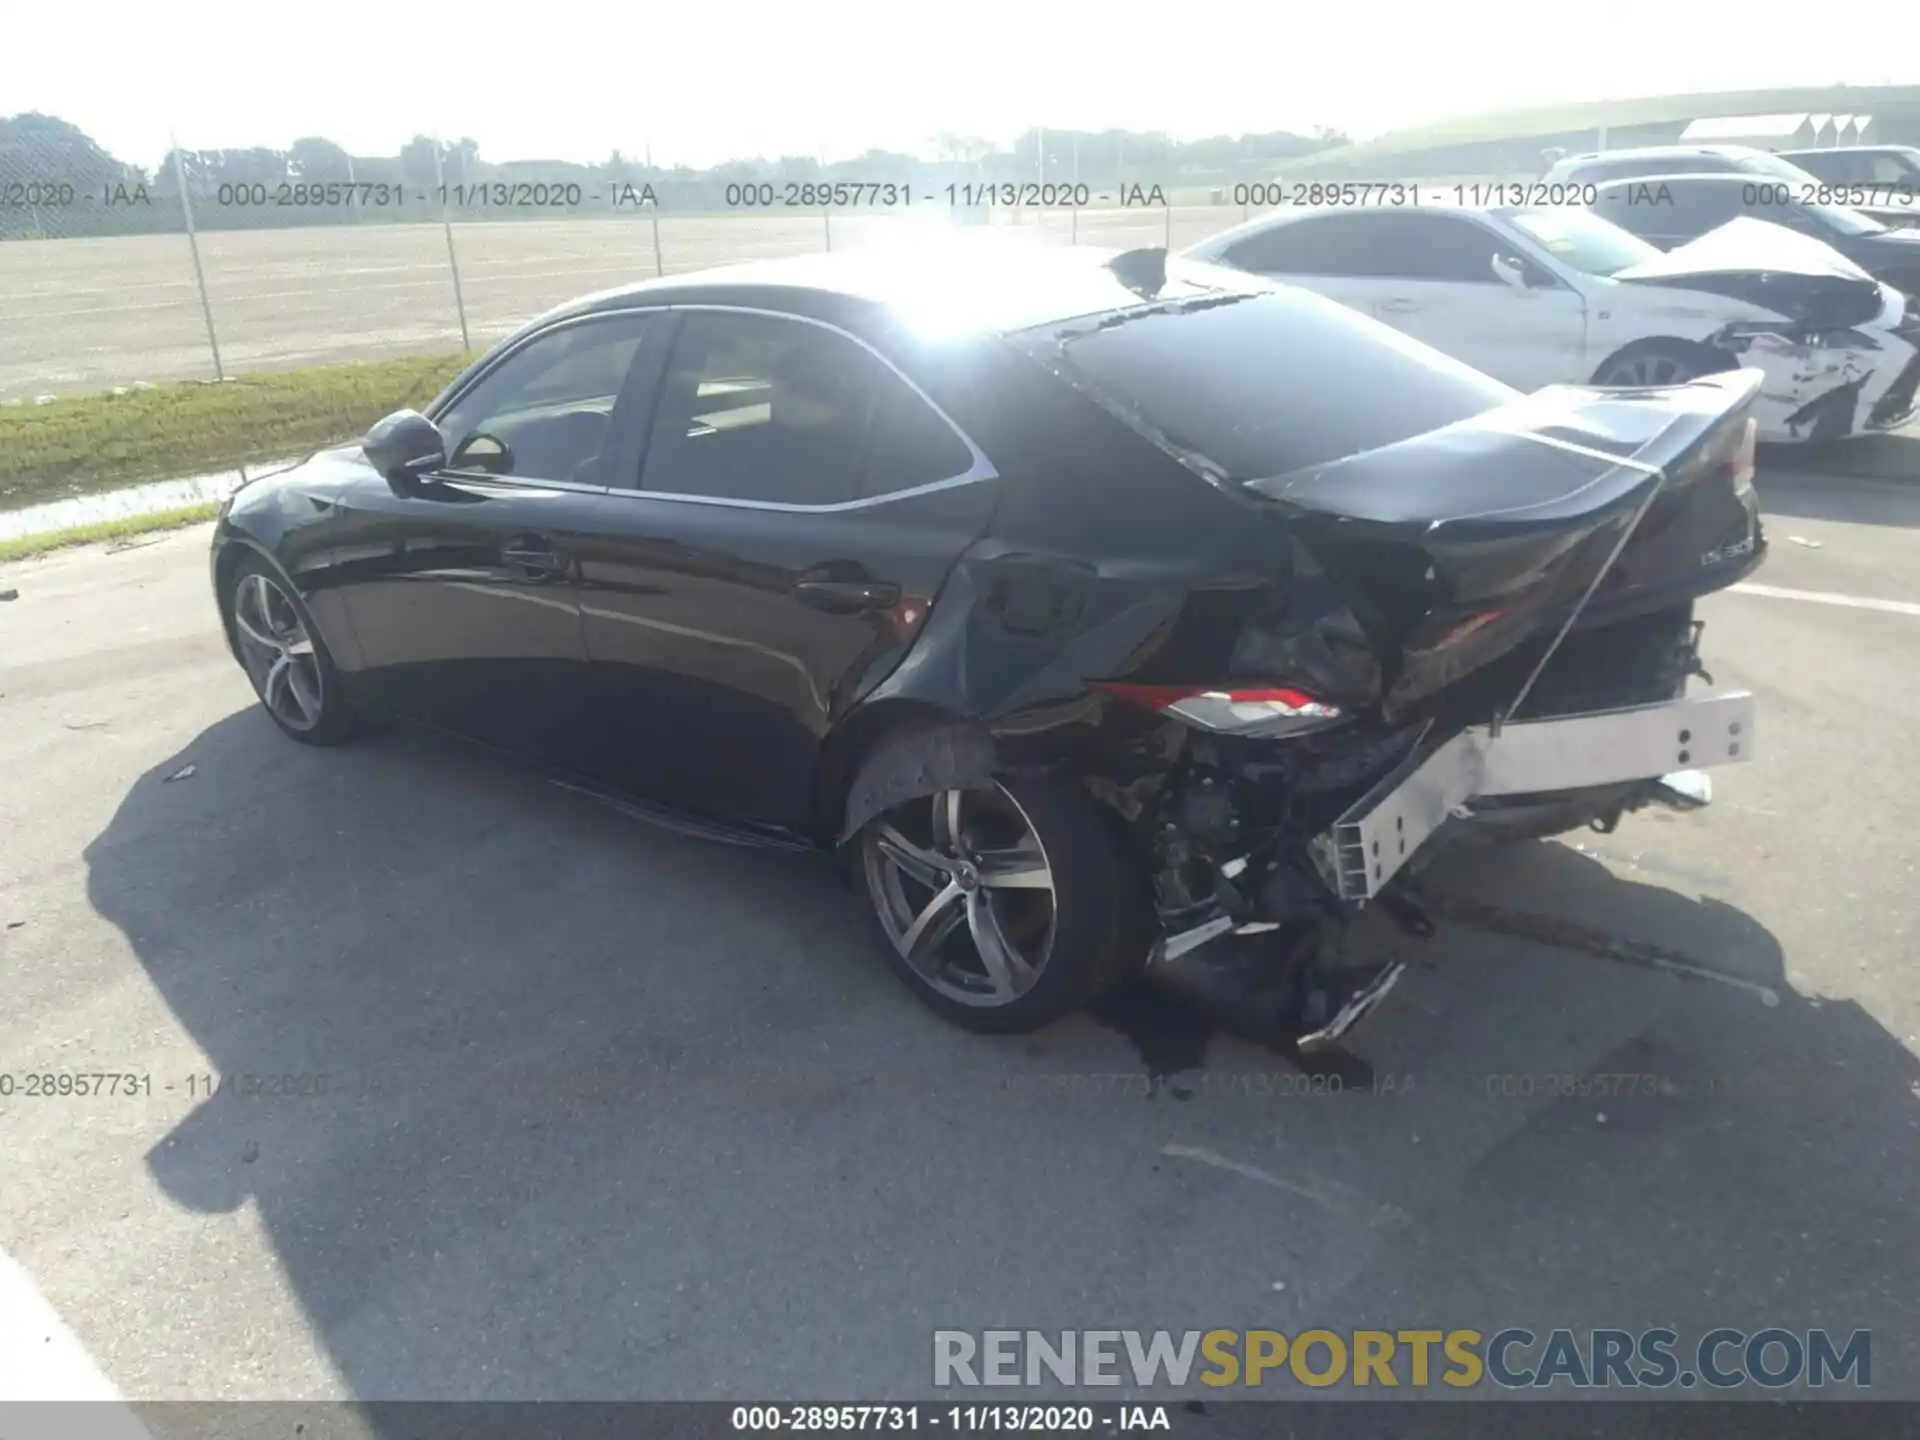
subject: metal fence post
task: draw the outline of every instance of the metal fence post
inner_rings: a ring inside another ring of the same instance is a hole
[[[1072,171],[1071,178],[1072,188],[1070,192],[1073,200],[1070,223],[1070,244],[1077,245],[1079,203],[1078,199],[1079,169],[1079,141],[1077,131],[1072,142]]]
[[[179,189],[182,212],[217,381],[224,381],[224,370],[208,293],[187,186],[186,175],[177,136],[170,136],[176,180]]]
[[[664,277],[664,272],[658,215],[659,207],[659,199],[657,193],[649,205],[653,246],[656,265],[656,277]],[[655,175],[652,158],[650,137],[644,137],[643,142],[643,163],[651,185]]]
[[[432,140],[436,184],[440,196],[442,221],[464,350],[472,349],[468,321],[447,203],[440,141],[437,133]]]
[[[831,216],[830,198],[822,198],[823,235],[825,252],[830,253],[832,249]],[[816,156],[821,185],[824,191],[827,168],[827,148],[823,143],[816,146]]]

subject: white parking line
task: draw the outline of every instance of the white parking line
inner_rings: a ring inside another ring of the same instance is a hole
[[[89,1440],[150,1440],[149,1434],[83,1346],[38,1289],[31,1275],[11,1257],[0,1251],[0,1432],[9,1440],[63,1440],[85,1433]],[[71,1402],[90,1402],[98,1402],[78,1411]]]
[[[1920,617],[1920,603],[1850,596],[1831,592],[1817,592],[1753,583],[1740,583],[1729,587],[1730,592],[1844,607],[1864,609]]]
[[[1256,1166],[1229,1158],[1207,1148],[1182,1144],[1167,1144],[1160,1149],[1163,1155],[1197,1161],[1272,1186],[1303,1198],[1333,1213],[1364,1213],[1370,1203],[1345,1189],[1308,1174],[1304,1180],[1289,1179]],[[1377,1223],[1409,1224],[1412,1220],[1406,1213],[1389,1204],[1374,1203],[1372,1220]]]

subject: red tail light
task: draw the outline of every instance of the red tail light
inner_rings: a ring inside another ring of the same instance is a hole
[[[1131,704],[1175,718],[1209,731],[1259,737],[1279,737],[1321,728],[1345,718],[1343,710],[1296,689],[1282,686],[1251,686],[1159,685],[1094,681],[1093,688]]]

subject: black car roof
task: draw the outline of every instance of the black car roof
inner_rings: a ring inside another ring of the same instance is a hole
[[[1151,297],[1131,288],[1108,264],[1121,252],[1104,248],[1052,245],[991,237],[935,237],[910,245],[877,245],[861,249],[750,262],[644,281],[581,297],[541,316],[536,323],[648,304],[725,304],[828,317],[879,307],[907,320],[967,333],[1006,333],[1070,319],[1217,292],[1250,292],[1267,288],[1256,279],[1213,267],[1175,261],[1167,285]]]

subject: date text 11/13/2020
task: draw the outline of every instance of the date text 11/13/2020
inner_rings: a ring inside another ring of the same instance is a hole
[[[358,1080],[317,1072],[225,1073],[198,1072],[170,1077],[144,1072],[92,1071],[25,1071],[0,1073],[0,1100],[86,1099],[108,1101],[178,1094],[193,1102],[222,1097],[265,1099],[380,1096],[399,1087],[393,1077],[378,1073]]]
[[[642,182],[482,181],[413,186],[391,182],[283,182],[222,183],[193,202],[201,211],[307,211],[382,212],[401,219],[414,206],[424,214],[525,211],[559,214],[599,210],[692,215],[716,211],[881,210],[944,206],[955,209],[1177,209],[1171,187],[1154,181],[1115,184],[985,181],[927,185],[889,181],[766,181],[729,183],[719,189]],[[1591,184],[1467,183],[1425,187],[1409,182],[1261,182],[1183,192],[1182,205],[1252,209],[1291,208],[1592,205],[1597,193]],[[150,209],[166,200],[144,185],[113,184],[96,190],[55,179],[0,182],[0,209],[51,211],[95,208]]]
[[[1171,1431],[1168,1406],[1152,1404],[1101,1406],[1073,1404],[969,1404],[941,1405],[917,1403],[835,1404],[739,1404],[731,1409],[728,1426],[735,1433],[845,1431],[899,1432],[948,1431],[961,1434],[1003,1432],[1049,1435],[1092,1432]]]

